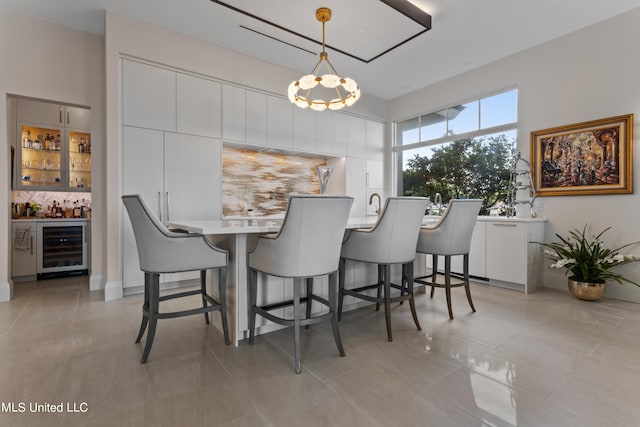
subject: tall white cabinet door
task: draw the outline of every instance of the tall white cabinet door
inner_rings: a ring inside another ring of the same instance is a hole
[[[244,89],[235,86],[227,85],[222,85],[222,103],[223,107],[222,116],[222,133],[223,139],[233,141],[245,142],[246,134],[245,135],[246,117],[245,106],[246,98]]]
[[[160,219],[161,211],[164,173],[163,168],[163,132],[160,131],[123,126],[123,194],[140,194],[152,212]],[[122,205],[122,279],[124,288],[144,285],[144,276],[139,267],[138,256],[134,235],[128,215]]]
[[[288,100],[270,96],[267,97],[267,144],[272,147],[289,148],[293,148],[293,105]]]
[[[346,195],[354,197],[354,200],[351,211],[351,216],[365,216],[367,204],[366,197],[366,159],[347,157],[345,162],[346,170]]]
[[[383,175],[384,166],[382,161],[366,159],[366,186],[369,187],[380,189],[384,187],[384,173]]]
[[[308,108],[302,109],[296,107],[293,111],[293,128],[294,148],[302,152],[313,153],[317,152],[317,112]]]
[[[324,111],[317,114],[316,152],[324,154],[333,154],[333,134],[332,130],[333,124],[333,117],[337,114],[332,111]]]
[[[220,83],[205,79],[178,73],[177,76],[177,131],[181,133],[191,134],[211,137],[220,138],[221,134],[221,87]]]
[[[366,155],[368,159],[380,161],[384,161],[384,139],[385,135],[384,130],[385,128],[383,123],[367,120],[366,125]]]
[[[246,143],[263,146],[266,145],[267,137],[267,95],[251,91],[246,91]]]
[[[358,117],[347,116],[347,156],[354,157],[366,158],[366,147],[367,139],[366,128],[367,130],[366,120]]]
[[[123,60],[123,95],[122,104],[123,124],[128,125],[160,130],[176,131],[176,73],[162,68],[128,60]]]
[[[331,112],[333,116],[332,137],[332,149],[330,153],[339,156],[347,156],[347,126],[347,116],[343,114]]]
[[[168,196],[167,204],[169,208],[167,214],[167,222],[173,219],[196,220],[207,220],[220,219],[221,142],[217,139],[173,133],[165,133],[164,179],[165,185],[165,191]]]

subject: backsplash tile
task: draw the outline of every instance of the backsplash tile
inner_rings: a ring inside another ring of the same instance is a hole
[[[84,198],[86,207],[91,205],[91,192],[64,192],[42,191],[13,191],[11,195],[11,203],[36,203],[45,209],[51,206],[54,201],[58,202],[62,205],[63,201],[66,200],[72,203],[76,201],[80,203]]]
[[[285,211],[289,194],[320,194],[320,186],[315,167],[317,165],[326,165],[326,160],[321,158],[295,156],[262,152],[224,147],[222,155],[222,210],[223,216],[246,216],[246,209],[252,209],[256,216],[280,214]]]

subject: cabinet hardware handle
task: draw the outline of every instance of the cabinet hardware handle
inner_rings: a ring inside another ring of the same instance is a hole
[[[497,223],[492,224],[495,226],[504,227],[516,227],[517,225],[518,224],[513,224]]]
[[[59,106],[59,123],[63,124],[63,116],[62,118],[63,111],[62,113],[63,107],[61,106]]]
[[[67,123],[65,124],[69,125],[70,123],[70,112],[68,107],[67,106],[66,113],[66,121]]]
[[[169,193],[168,190],[165,194],[165,198],[166,216],[166,220],[167,222],[170,221],[169,210]]]
[[[366,176],[366,185],[368,188],[369,184],[369,175],[370,175],[367,171]]]

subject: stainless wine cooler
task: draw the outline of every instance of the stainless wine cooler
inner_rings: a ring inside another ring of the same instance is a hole
[[[38,246],[37,255],[38,259],[37,274],[38,279],[63,276],[88,274],[87,261],[87,244],[86,221],[62,221],[60,222],[38,222]]]

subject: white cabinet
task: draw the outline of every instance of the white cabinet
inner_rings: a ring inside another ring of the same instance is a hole
[[[87,108],[69,106],[62,104],[30,99],[18,98],[16,104],[17,109],[16,116],[17,120],[23,122],[28,122],[39,125],[49,125],[61,127],[71,127],[80,130],[89,130],[90,126],[91,110]]]
[[[235,86],[227,85],[222,85],[222,103],[223,107],[222,116],[222,136],[224,140],[232,141],[245,142],[246,136],[245,130],[246,124],[246,114],[245,110],[246,100],[246,94],[244,89]]]
[[[366,186],[371,188],[382,189],[384,186],[383,161],[379,160],[374,160],[366,159]]]
[[[26,221],[18,222],[14,221],[12,224],[11,245],[12,249],[11,268],[11,276],[14,281],[27,280],[34,280],[37,274],[37,229],[35,221]]]
[[[267,96],[267,145],[271,147],[282,148],[293,148],[293,105],[287,99],[283,99],[271,96]]]
[[[220,218],[220,171],[221,145],[219,140],[210,138],[125,126],[123,130],[123,194],[140,194],[154,214],[164,223],[172,218],[189,219],[213,219]],[[140,271],[133,232],[127,215],[123,212],[123,262],[123,287],[142,286],[144,277]],[[162,282],[168,282],[193,278],[197,277],[197,272],[175,275],[163,275]]]
[[[314,153],[318,151],[317,140],[317,126],[318,112],[315,111],[308,108],[304,109],[296,108],[293,111],[293,147],[299,151],[309,153]]]
[[[346,174],[346,195],[354,197],[354,201],[351,210],[351,216],[365,216],[367,213],[367,206],[366,169],[367,166],[366,159],[351,157],[347,157],[345,162]]]
[[[338,156],[346,156],[347,152],[347,116],[339,113],[331,112],[332,118],[332,142],[331,149],[328,153]]]
[[[177,131],[181,133],[220,138],[221,134],[221,87],[220,83],[205,79],[178,73],[177,78]]]
[[[15,127],[15,165],[14,188],[20,190],[75,191],[90,191],[91,183],[91,135],[90,131],[91,109],[76,107],[44,101],[18,98],[15,103],[15,116],[18,120],[12,123]]]
[[[383,123],[367,120],[366,125],[366,153],[367,159],[380,161],[381,163],[384,159],[384,154],[385,148],[384,146],[385,128]]]
[[[123,88],[122,108],[123,124],[127,125],[153,129],[172,131],[176,131],[176,73],[166,69],[129,60],[123,60],[122,80]]]
[[[487,217],[478,217],[472,238],[469,256],[470,275],[488,280],[489,285],[499,286],[522,291],[528,293],[542,286],[541,279],[543,264],[543,255],[539,245],[531,242],[541,242],[544,237],[544,220],[536,219],[529,219],[505,218],[498,220]],[[452,258],[451,272],[462,273],[462,257],[456,256]],[[442,256],[438,262],[438,271],[444,271],[444,260]],[[427,256],[426,263],[428,269],[432,267],[431,256]]]
[[[246,91],[246,141],[248,144],[259,145],[261,146],[266,144],[267,136],[267,95],[261,93],[250,91]]]
[[[542,242],[544,237],[544,221],[515,221],[511,222],[499,221],[486,221],[486,265],[487,275],[491,281],[498,285],[506,282],[508,287],[514,287],[522,290],[526,293],[541,287],[541,271],[543,263],[543,254],[538,244],[532,242]],[[520,286],[509,286],[508,284],[514,284]]]
[[[347,116],[347,155],[352,157],[367,158],[367,120],[360,118],[351,116]]]

